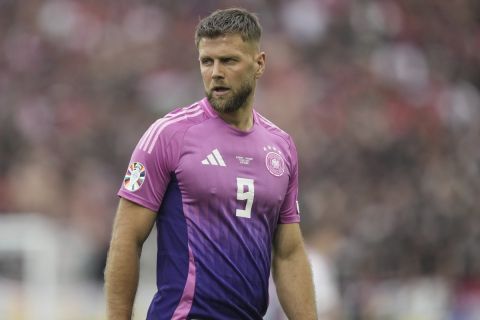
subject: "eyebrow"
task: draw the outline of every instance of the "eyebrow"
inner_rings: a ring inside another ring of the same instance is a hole
[[[199,59],[203,59],[207,58],[214,59],[218,59],[222,60],[227,59],[236,59],[240,58],[240,55],[238,54],[231,54],[219,55],[215,57],[214,57],[211,55],[206,54],[204,55],[199,55]]]

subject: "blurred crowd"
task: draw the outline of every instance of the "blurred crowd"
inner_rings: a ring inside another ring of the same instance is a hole
[[[98,255],[91,260],[99,265],[91,277],[100,279],[117,199],[116,195],[135,144],[151,122],[173,109],[204,97],[192,33],[199,19],[217,8],[240,6],[256,11],[264,27],[263,48],[267,54],[267,71],[259,83],[255,108],[293,136],[298,148],[300,163],[300,194],[302,225],[309,246],[329,261],[339,293],[338,312],[345,319],[468,319],[480,318],[480,150],[480,2],[473,0],[444,1],[432,0],[350,0],[176,1],[4,0],[0,2],[0,213],[33,212],[51,217],[60,224],[76,228],[98,244]]]

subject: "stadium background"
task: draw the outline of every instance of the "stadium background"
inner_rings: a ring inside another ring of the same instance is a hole
[[[258,110],[292,135],[297,143],[300,158],[302,227],[312,253],[320,256],[326,268],[320,286],[330,283],[322,308],[333,309],[338,319],[480,319],[480,2],[473,0],[443,1],[431,0],[377,1],[357,0],[169,1],[1,0],[0,5],[0,319],[103,319],[102,274],[118,189],[134,145],[149,124],[173,108],[182,106],[203,96],[192,32],[199,18],[215,9],[241,5],[258,13],[264,28],[263,46],[267,54],[267,70],[259,85],[256,103]],[[136,307],[140,319],[154,289],[154,247],[149,240],[142,257],[142,280]]]

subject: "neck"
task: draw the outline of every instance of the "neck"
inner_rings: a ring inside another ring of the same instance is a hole
[[[234,112],[230,113],[217,112],[220,118],[237,129],[243,131],[248,131],[252,128],[253,124],[253,105],[250,104],[246,106],[239,109]]]

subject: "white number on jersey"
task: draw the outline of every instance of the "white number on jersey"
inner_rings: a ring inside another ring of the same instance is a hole
[[[246,218],[251,218],[251,210],[253,202],[254,196],[254,179],[242,178],[237,177],[237,200],[242,201],[246,200],[246,204],[244,209],[236,209],[236,216]]]

